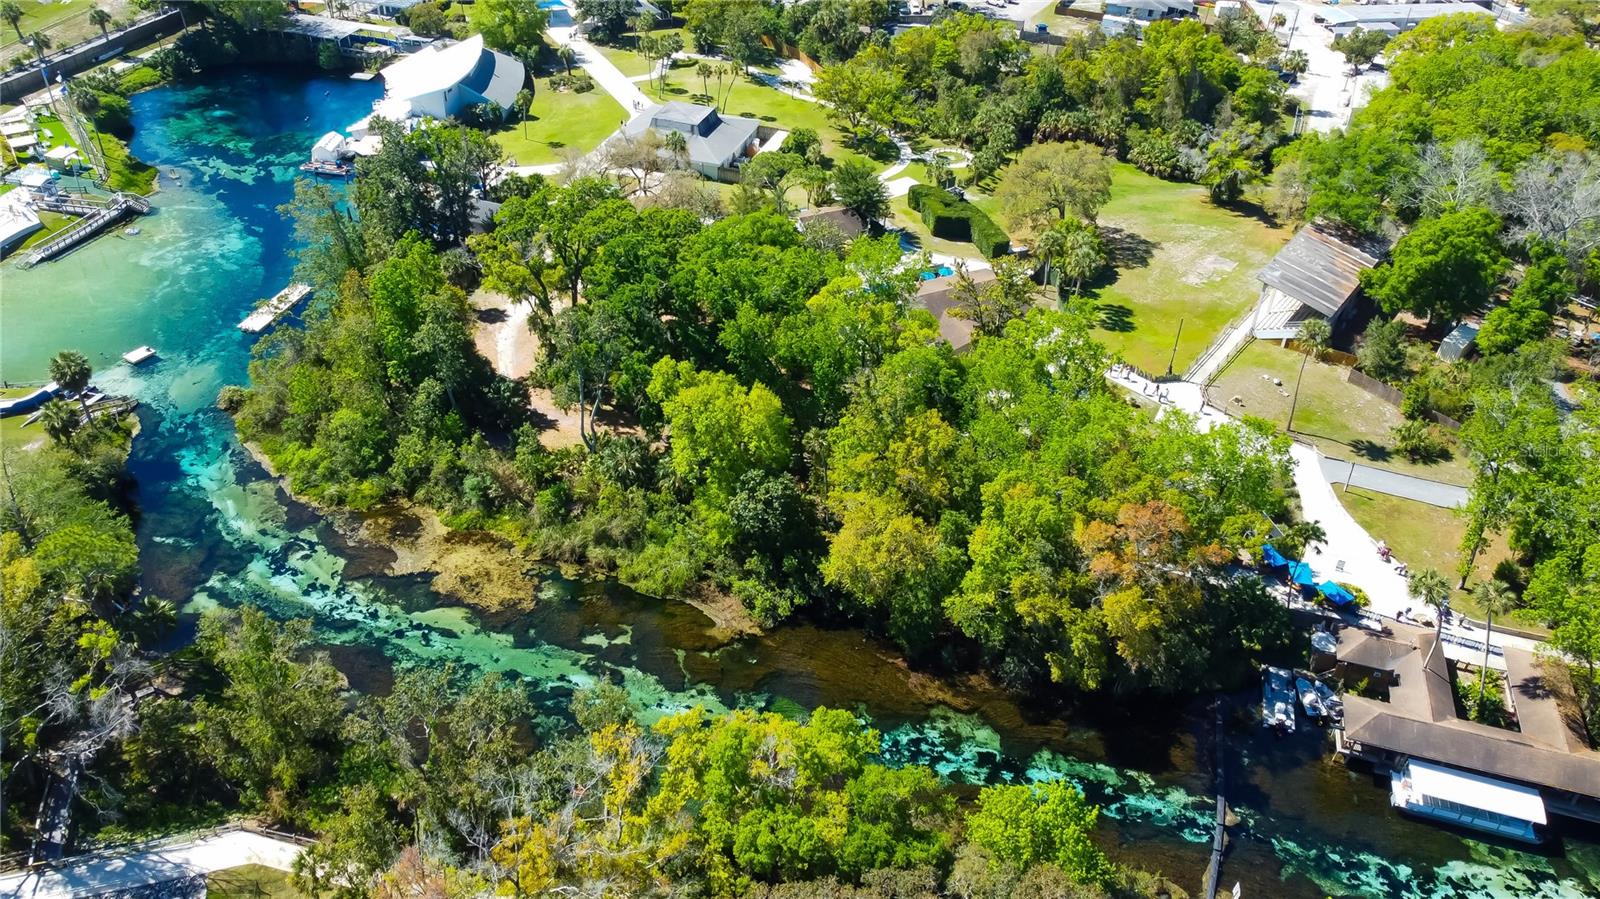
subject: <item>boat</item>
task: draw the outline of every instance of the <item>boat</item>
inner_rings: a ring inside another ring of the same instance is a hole
[[[1292,674],[1286,669],[1266,665],[1263,686],[1263,726],[1274,727],[1285,733],[1293,733],[1296,724],[1295,701],[1292,684]]]
[[[1296,677],[1295,683],[1296,692],[1303,708],[1308,717],[1314,720],[1319,720],[1327,717],[1328,713],[1320,696],[1313,686],[1313,682],[1303,677]]]
[[[122,355],[122,359],[130,365],[137,366],[153,358],[157,355],[156,351],[148,345],[143,345]]]
[[[141,233],[141,229],[137,227],[129,227],[124,229],[123,233],[128,236],[136,236]]]
[[[1335,721],[1342,720],[1343,708],[1342,700],[1336,692],[1320,681],[1312,681],[1313,689],[1320,700],[1329,717]]]
[[[1311,635],[1311,644],[1314,651],[1327,654],[1334,654],[1337,649],[1337,637],[1332,633],[1325,631],[1317,631]]]

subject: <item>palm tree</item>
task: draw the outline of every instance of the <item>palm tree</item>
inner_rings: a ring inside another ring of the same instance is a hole
[[[655,24],[655,18],[647,11],[641,7],[637,13],[631,18],[629,23],[632,31],[637,35],[641,37],[651,30]]]
[[[713,72],[711,64],[705,61],[700,61],[696,68],[696,72],[702,79],[702,94],[709,97],[708,80]]]
[[[1436,633],[1442,634],[1445,610],[1448,606],[1451,587],[1444,575],[1434,568],[1425,568],[1414,573],[1410,580],[1410,594],[1424,604],[1433,607],[1437,622]]]
[[[1309,318],[1302,326],[1298,339],[1311,352],[1312,357],[1320,361],[1324,352],[1328,347],[1331,341],[1331,327],[1325,319],[1319,318]]]
[[[143,600],[138,615],[138,621],[152,633],[158,634],[168,631],[177,623],[177,608],[173,602],[164,598],[146,596]]]
[[[8,0],[0,4],[0,18],[10,24],[16,32],[19,41],[26,40],[20,28],[20,22],[24,15],[22,8],[15,2]]]
[[[569,45],[563,45],[557,49],[556,54],[564,66],[566,76],[570,78],[571,72],[571,65],[575,58],[575,52]]]
[[[48,362],[48,375],[61,389],[76,395],[83,410],[88,413],[84,394],[88,387],[92,372],[89,362],[81,353],[74,351],[60,351]]]
[[[1479,676],[1480,689],[1477,705],[1481,708],[1488,678],[1490,647],[1492,636],[1492,623],[1495,615],[1509,612],[1517,597],[1506,582],[1496,579],[1476,583],[1471,590],[1471,597],[1484,609],[1486,617],[1486,627],[1484,659]]]
[[[29,36],[27,40],[33,48],[38,60],[43,63],[47,51],[51,49],[53,44],[49,37],[41,32],[35,32]]]
[[[58,445],[69,445],[78,430],[80,422],[79,411],[66,401],[53,398],[42,407],[40,421],[52,441]]]
[[[105,10],[98,7],[90,9],[88,15],[88,19],[90,23],[102,29],[103,39],[109,40],[108,27],[113,18],[111,14]]]
[[[688,151],[686,138],[682,132],[668,130],[663,137],[663,146],[668,150],[679,167],[687,167]]]
[[[515,100],[516,105],[523,123],[523,137],[527,138],[526,127],[531,111],[531,106],[534,100],[534,94],[532,90],[524,88],[517,93]]]

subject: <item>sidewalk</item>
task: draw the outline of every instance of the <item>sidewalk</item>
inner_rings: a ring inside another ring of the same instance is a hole
[[[1324,475],[1330,483],[1341,484],[1348,482],[1350,486],[1446,508],[1458,509],[1466,507],[1469,497],[1468,488],[1413,476],[1346,460],[1324,457],[1321,463]]]
[[[643,109],[653,104],[640,89],[597,49],[579,34],[575,26],[546,28],[546,32],[558,46],[569,46],[576,52],[576,61],[602,88],[620,104],[631,118]]]
[[[42,899],[100,894],[207,875],[219,871],[254,864],[289,872],[303,848],[296,843],[242,830],[235,830],[187,842],[134,850],[122,855],[115,850],[76,857],[54,867],[44,867],[0,876],[0,896],[9,899]]]

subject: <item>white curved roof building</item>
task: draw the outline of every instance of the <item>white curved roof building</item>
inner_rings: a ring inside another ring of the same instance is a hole
[[[514,107],[516,95],[525,84],[525,69],[521,62],[510,56],[485,47],[480,34],[447,47],[433,44],[381,70],[386,88],[386,100],[407,101],[415,114],[444,119],[474,105],[492,101],[507,112]]]

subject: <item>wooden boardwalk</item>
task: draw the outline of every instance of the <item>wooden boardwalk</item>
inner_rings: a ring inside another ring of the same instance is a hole
[[[27,268],[65,253],[93,237],[105,228],[132,214],[141,215],[150,212],[150,202],[139,195],[117,193],[104,205],[94,204],[81,199],[59,198],[36,202],[44,208],[55,211],[79,214],[84,216],[45,242],[35,247],[18,262],[19,267]]]

